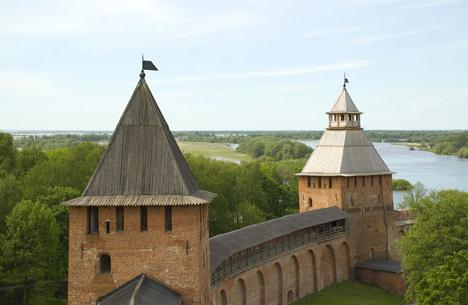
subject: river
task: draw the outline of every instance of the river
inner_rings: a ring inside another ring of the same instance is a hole
[[[410,151],[406,146],[387,143],[374,143],[375,147],[384,161],[390,169],[395,172],[394,179],[406,179],[412,183],[421,182],[428,190],[453,189],[468,191],[468,159],[462,159],[455,156],[449,156],[439,155],[429,152],[417,150]],[[401,203],[405,192],[394,192],[394,200],[395,204]],[[315,149],[319,141],[314,139],[313,141],[300,141]]]

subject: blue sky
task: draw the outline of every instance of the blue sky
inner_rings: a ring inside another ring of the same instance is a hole
[[[300,130],[323,129],[326,125],[325,111],[330,110],[341,89],[343,72],[348,73],[350,94],[360,110],[364,112],[363,124],[366,129],[468,129],[468,1],[444,0],[413,1],[403,0],[293,1],[233,1],[75,0],[59,1],[44,0],[40,1],[2,1],[0,14],[0,130],[113,130],[138,80],[141,52],[159,67],[159,72],[147,72],[147,80],[172,130]]]

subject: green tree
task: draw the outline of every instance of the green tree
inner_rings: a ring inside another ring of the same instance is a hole
[[[47,159],[47,155],[39,148],[35,146],[23,149],[19,151],[17,155],[16,166],[16,175],[21,176],[28,172],[32,168],[39,163]]]
[[[413,187],[413,185],[408,181],[404,179],[394,179],[392,182],[392,186],[393,190],[400,191],[407,191],[412,189]]]
[[[413,187],[404,195],[403,202],[401,205],[402,207],[407,208],[414,210],[415,210],[420,206],[421,202],[426,195],[427,194],[427,190],[422,183],[418,182],[413,185]]]
[[[276,162],[260,161],[238,164],[210,159],[195,155],[187,154],[186,158],[201,188],[212,191],[218,195],[210,205],[209,222],[211,236],[237,229],[247,225],[282,216],[297,209],[297,179],[295,175],[303,165],[303,159]]]
[[[56,264],[57,272],[61,274],[61,278],[66,278],[67,273],[68,253],[68,232],[69,218],[67,206],[62,205],[63,202],[79,196],[81,192],[79,190],[68,187],[55,186],[53,187],[47,188],[47,194],[36,197],[36,202],[43,204],[50,208],[56,221],[59,231],[58,259]]]
[[[104,150],[103,146],[97,144],[87,143],[82,143],[76,146],[61,148],[47,152],[47,159],[37,164],[28,171],[22,179],[24,194],[24,199],[34,199],[39,196],[48,194],[48,188],[56,186],[69,187],[82,191],[87,184],[99,161]]]
[[[239,227],[242,227],[258,223],[265,221],[265,217],[264,217],[262,212],[256,205],[243,201],[245,202],[242,202],[238,205],[237,214],[236,220]]]
[[[8,216],[6,221],[7,229],[5,234],[1,236],[0,281],[4,283],[32,285],[32,289],[28,292],[28,304],[47,304],[53,297],[54,288],[53,281],[59,280],[59,275],[57,263],[58,260],[59,230],[52,212],[46,205],[29,201],[19,202]],[[46,289],[39,288],[46,286]]]
[[[13,138],[11,134],[5,133],[0,133],[0,170],[4,170],[5,172],[10,173],[15,169],[16,161],[16,148],[14,147]]]
[[[312,149],[306,145],[298,141],[286,140],[280,137],[266,136],[259,136],[244,139],[237,148],[237,151],[245,153],[255,158],[265,158],[277,161],[284,160],[305,158],[309,156],[312,151]]]
[[[20,184],[14,176],[4,174],[3,177],[0,173],[0,234],[5,232],[5,221],[6,217],[11,211],[14,207],[17,202],[21,200],[21,193]]]
[[[468,193],[451,190],[432,193],[418,201],[412,207],[415,212],[416,222],[400,242],[402,253],[402,261],[408,287],[406,294],[408,301],[415,301],[420,305],[453,305],[464,304],[468,298]]]

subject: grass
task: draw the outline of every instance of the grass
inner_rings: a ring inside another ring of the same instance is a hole
[[[237,152],[227,144],[219,143],[197,142],[178,142],[180,149],[185,153],[189,153],[201,155],[210,158],[235,162],[239,163],[241,161],[247,161],[251,160],[251,157],[245,154]]]
[[[405,304],[403,296],[388,293],[379,288],[351,281],[346,281],[330,287],[292,303],[292,305],[400,305]]]

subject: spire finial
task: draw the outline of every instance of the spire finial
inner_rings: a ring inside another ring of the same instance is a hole
[[[346,89],[346,84],[349,83],[348,79],[346,77],[346,73],[344,73],[344,76],[343,89]]]
[[[141,79],[145,78],[145,74],[143,66],[144,60],[144,56],[142,52],[142,68],[140,74],[139,73],[140,78],[143,78]]]

